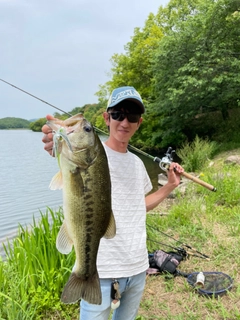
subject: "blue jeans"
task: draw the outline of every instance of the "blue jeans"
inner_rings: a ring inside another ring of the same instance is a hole
[[[137,314],[141,299],[145,284],[146,272],[144,272],[137,275],[131,277],[125,278],[118,278],[121,297],[120,301],[120,305],[113,313],[112,320],[134,320]],[[112,300],[110,296],[112,279],[100,279],[100,282],[102,294],[102,305],[96,305],[91,304],[81,299],[80,306],[80,320],[108,320],[111,310],[111,304]]]

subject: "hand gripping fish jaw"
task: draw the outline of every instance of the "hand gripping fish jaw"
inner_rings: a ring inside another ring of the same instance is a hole
[[[157,157],[154,158],[154,161],[159,163],[160,168],[164,171],[166,171],[168,170],[170,165],[173,160],[173,156],[175,152],[171,147],[169,147],[164,157],[161,159]],[[184,172],[180,174],[182,175],[188,179],[193,181],[193,182],[197,183],[210,190],[216,192],[217,189],[213,186],[185,172]]]

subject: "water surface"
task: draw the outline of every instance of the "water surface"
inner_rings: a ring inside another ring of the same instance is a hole
[[[53,209],[58,208],[62,201],[61,191],[57,190],[53,191],[48,188],[51,179],[58,170],[56,159],[52,158],[43,150],[42,133],[36,133],[29,130],[0,130],[0,179],[1,183],[0,192],[0,242],[15,235],[18,227],[19,223],[25,226],[32,222],[33,214],[37,219],[40,215],[40,210],[45,213],[47,205]]]
[[[33,215],[36,219],[40,217],[40,211],[45,213],[47,206],[54,210],[58,209],[62,204],[62,192],[59,190],[50,190],[48,187],[51,180],[54,175],[58,170],[57,160],[53,158],[43,149],[44,145],[41,140],[43,136],[41,132],[33,132],[29,130],[0,130],[0,180],[1,184],[0,189],[0,255],[3,255],[2,242],[15,236],[19,225],[26,226],[32,223]],[[138,154],[145,164],[155,189],[157,188],[157,176],[160,170],[157,164],[147,157]]]

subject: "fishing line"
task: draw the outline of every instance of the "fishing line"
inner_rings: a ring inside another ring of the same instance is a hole
[[[11,86],[20,91],[21,91],[26,94],[48,105],[70,116],[72,116],[73,115],[55,106],[40,98],[18,87],[2,79],[0,79],[0,81],[1,81]],[[156,158],[152,156],[131,145],[128,145],[128,147],[137,152],[153,160]],[[104,134],[105,135],[109,135],[109,133],[98,128],[94,127],[94,129],[100,133]]]
[[[65,111],[55,106],[40,98],[20,88],[2,79],[0,79],[0,81],[1,81],[23,92],[28,95],[29,95],[34,98],[52,107],[70,116],[74,116],[68,112]],[[103,134],[108,135],[108,133],[98,128],[94,127],[95,130]]]
[[[169,147],[167,152],[163,158],[161,159],[157,157],[154,157],[130,145],[128,145],[128,147],[145,156],[153,160],[153,161],[158,163],[160,168],[164,171],[168,171],[169,167],[173,160],[172,153],[173,155],[173,151],[171,147]],[[181,175],[194,182],[199,184],[208,189],[215,192],[217,189],[213,186],[188,173],[184,171],[184,172],[181,173]],[[71,116],[73,116],[71,114],[51,104],[44,100],[39,98],[32,94],[0,78],[0,82],[1,81],[17,89],[46,104],[62,112]],[[101,131],[103,130],[93,127],[95,130],[103,134],[108,135],[105,131]]]

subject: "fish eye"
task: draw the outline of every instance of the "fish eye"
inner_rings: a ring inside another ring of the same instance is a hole
[[[83,126],[85,127],[83,128],[85,132],[89,133],[90,132],[92,131],[92,127],[88,125],[85,125],[87,126]]]

